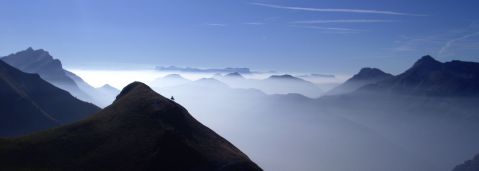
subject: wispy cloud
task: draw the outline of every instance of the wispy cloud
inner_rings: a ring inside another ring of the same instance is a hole
[[[438,56],[443,56],[449,49],[452,46],[456,43],[463,40],[477,36],[479,36],[479,32],[473,32],[475,33],[471,33],[457,37],[451,39],[445,42],[445,43],[440,49],[438,52]]]
[[[349,19],[345,20],[314,20],[296,21],[295,21],[291,23],[302,24],[317,24],[334,23],[381,23],[394,22],[398,22],[398,20],[385,20],[367,19]]]
[[[329,12],[350,13],[357,13],[374,14],[393,15],[414,16],[426,16],[428,15],[421,14],[405,13],[401,12],[389,11],[381,10],[361,9],[356,9],[336,8],[314,8],[306,7],[286,6],[273,4],[259,3],[251,3],[249,4],[260,6],[272,8],[282,9],[291,10],[305,11],[318,12]]]
[[[314,29],[321,30],[321,33],[327,33],[342,34],[346,34],[359,33],[366,30],[353,29],[351,28],[330,27],[311,26],[300,25],[289,25],[290,27],[305,28],[310,29]]]
[[[419,34],[415,36],[401,36],[400,40],[393,41],[397,46],[392,48],[395,52],[402,53],[410,55],[425,54],[430,54],[435,56],[441,59],[455,59],[463,57],[469,57],[473,56],[479,52],[479,25],[473,23],[466,27],[440,31],[433,34]]]
[[[227,25],[228,24],[214,23],[206,23],[205,25],[209,26],[220,27],[226,27]]]
[[[258,22],[246,22],[241,24],[250,25],[263,25],[266,23]]]

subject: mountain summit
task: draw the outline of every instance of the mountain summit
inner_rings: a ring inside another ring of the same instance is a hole
[[[379,69],[375,68],[371,68],[365,67],[367,68],[362,68],[359,72],[342,84],[333,89],[326,93],[328,95],[334,95],[347,93],[352,92],[366,85],[379,82],[387,79],[393,77],[393,75],[386,73]]]
[[[10,139],[0,139],[0,165],[7,170],[28,170],[34,168],[40,170],[189,170],[208,171],[212,170],[223,171],[260,171],[261,169],[239,150],[226,140],[199,122],[190,115],[187,110],[178,104],[156,93],[143,83],[135,82],[125,87],[112,104],[88,119],[66,126],[35,134],[25,137]]]

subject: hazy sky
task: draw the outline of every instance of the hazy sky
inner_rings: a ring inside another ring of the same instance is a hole
[[[13,0],[0,0],[0,55],[4,55],[30,47],[46,49],[57,58],[61,59],[68,68],[119,67],[131,67],[161,65],[170,65],[200,67],[248,67],[258,70],[275,70],[287,72],[353,73],[365,66],[379,67],[388,72],[396,73],[407,68],[420,56],[430,54],[442,61],[455,59],[479,61],[479,1],[475,0],[448,1],[432,0],[320,0],[234,0],[150,0]]]

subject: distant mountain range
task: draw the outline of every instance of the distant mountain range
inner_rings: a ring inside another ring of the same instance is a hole
[[[188,67],[184,67],[170,66],[166,67],[162,66],[157,66],[155,69],[159,71],[177,71],[184,72],[203,73],[229,73],[233,72],[244,73],[251,73],[251,70],[248,68],[219,68],[221,69],[216,68],[204,69]]]
[[[1,58],[0,59],[20,70],[24,72],[31,73],[37,73],[45,80],[62,89],[66,90],[74,96],[84,101],[91,102],[103,107],[111,103],[115,94],[110,94],[105,96],[105,94],[97,92],[95,88],[91,86],[87,83],[81,78],[73,73],[68,71],[63,68],[61,63],[59,59],[54,59],[48,52],[42,49],[35,50],[31,47],[27,49]]]
[[[143,83],[135,82],[125,87],[117,97],[114,103],[91,117],[85,120],[69,125],[23,137],[8,139],[0,139],[0,165],[7,170],[141,170],[190,170],[207,171],[211,170],[226,171],[258,171],[262,170],[237,148],[217,134],[197,121],[180,105],[156,93]]]
[[[251,88],[260,90],[268,94],[284,94],[295,93],[314,98],[321,96],[324,91],[313,83],[297,77],[288,74],[278,75],[272,75],[265,79],[248,79],[239,73],[235,71],[234,73],[230,73],[223,76],[217,74],[214,78],[225,83],[234,88]]]
[[[45,81],[37,74],[30,74],[22,72],[15,68],[0,60],[0,136],[14,136],[26,134],[45,129],[80,120],[100,110],[99,108],[94,105],[79,100],[72,96],[67,92]]]

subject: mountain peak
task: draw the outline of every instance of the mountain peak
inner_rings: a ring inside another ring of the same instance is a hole
[[[393,75],[386,73],[381,70],[377,68],[373,68],[365,67],[366,68],[362,68],[356,75],[354,75],[352,79],[358,79],[362,80],[367,79],[373,79],[378,78],[389,77]]]
[[[438,61],[429,55],[427,55],[422,57],[412,66],[415,67],[431,67],[438,66],[443,63]]]
[[[129,94],[135,94],[136,92],[143,91],[153,91],[150,87],[145,84],[141,82],[136,81],[132,83],[131,83],[123,88],[120,93],[116,98],[116,100],[118,100],[123,97],[127,96]]]

